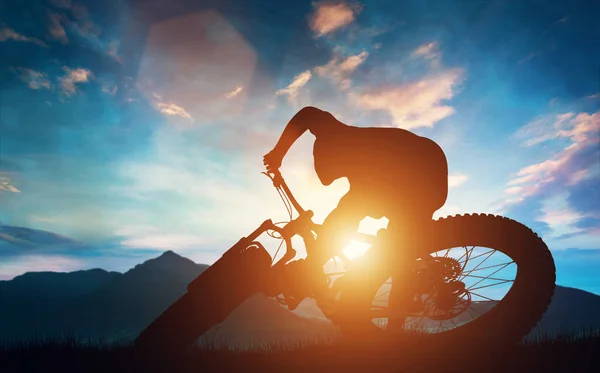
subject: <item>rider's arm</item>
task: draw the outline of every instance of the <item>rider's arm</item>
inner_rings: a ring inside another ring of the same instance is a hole
[[[336,120],[330,113],[311,106],[306,106],[299,111],[288,123],[274,149],[282,158],[294,143],[306,130],[310,130],[313,134],[317,135],[321,127]]]

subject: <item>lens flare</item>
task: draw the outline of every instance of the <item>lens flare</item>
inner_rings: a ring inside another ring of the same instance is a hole
[[[352,260],[365,254],[365,252],[370,248],[370,244],[358,241],[353,240],[341,251],[348,259]]]

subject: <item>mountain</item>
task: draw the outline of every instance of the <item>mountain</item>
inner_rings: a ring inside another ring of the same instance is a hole
[[[158,257],[138,265],[123,274],[99,270],[81,271],[69,273],[54,273],[48,272],[28,273],[9,281],[0,282],[0,302],[9,307],[0,307],[0,340],[14,337],[27,338],[36,335],[57,335],[69,330],[81,337],[103,338],[109,340],[133,338],[186,291],[187,284],[203,272],[208,266],[195,263],[168,250]],[[311,321],[292,313],[272,299],[257,293],[245,301],[222,323],[209,330],[206,337],[221,343],[247,344],[258,339],[262,341],[276,341],[287,333],[296,337],[314,336],[316,332],[323,334],[331,331],[332,327],[328,321]],[[57,291],[55,297],[49,296],[56,287],[49,286],[47,290],[37,292],[47,294],[43,297],[30,296],[33,288],[45,289],[47,283],[60,283],[56,279],[70,279],[74,284],[66,285],[65,289],[73,288],[78,290]],[[105,274],[102,281],[87,281],[87,287],[75,283],[86,283],[83,278],[92,274],[100,275]],[[28,303],[19,299],[29,299]]]
[[[560,332],[575,332],[587,329],[593,329],[600,330],[600,296],[578,289],[567,287],[557,286],[554,295],[553,299],[546,313],[538,325],[536,329],[539,333],[545,333],[554,334]]]
[[[187,284],[209,267],[197,264],[168,250],[158,257],[137,265],[125,273],[109,272],[99,269],[66,273],[41,272],[24,274],[9,281],[0,281],[0,339],[15,337],[26,338],[36,335],[55,335],[70,330],[80,337],[103,338],[108,341],[133,338],[186,291]],[[331,338],[334,327],[326,320],[312,299],[307,299],[292,313],[273,299],[258,293],[249,298],[230,314],[226,320],[210,329],[200,341],[222,344],[246,345],[252,343],[276,342],[285,339]],[[576,289],[557,286],[556,292],[548,311],[535,332],[577,331],[589,328],[600,328],[600,296]],[[481,302],[473,306],[481,311],[492,306],[491,302]]]

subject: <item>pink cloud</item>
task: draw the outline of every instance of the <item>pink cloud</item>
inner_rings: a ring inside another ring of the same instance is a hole
[[[441,57],[441,53],[439,49],[439,42],[431,42],[420,46],[411,54],[415,57],[421,57],[427,60],[435,60],[439,61]]]
[[[595,218],[588,213],[594,203],[589,204],[577,202],[586,198],[586,194],[591,182],[600,175],[599,151],[600,141],[600,111],[592,114],[586,113],[569,113],[539,118],[524,126],[517,132],[516,137],[522,139],[526,145],[536,144],[556,139],[566,139],[571,140],[569,144],[546,160],[523,167],[517,172],[513,174],[507,185],[506,194],[520,197],[513,202],[506,201],[504,207],[516,207],[516,204],[532,203],[532,207],[528,209],[534,213],[539,209],[542,203],[563,193],[567,193],[569,203],[577,203],[578,209],[574,209],[575,205],[570,205],[549,211],[542,211],[541,216],[537,221],[542,221],[551,226],[569,221],[574,224],[583,218]],[[593,230],[585,229],[588,233]]]
[[[530,146],[545,142],[549,140],[560,138],[569,138],[575,143],[585,140],[595,133],[600,130],[600,112],[592,114],[584,113],[576,114],[572,112],[550,116],[538,117],[517,131],[514,136],[519,139],[527,139],[524,143],[526,146]]]
[[[455,110],[451,106],[442,104],[443,101],[453,98],[457,91],[457,85],[463,81],[463,70],[456,68],[444,70],[440,73],[433,74],[421,80],[397,86],[380,87],[369,92],[360,94],[357,98],[357,104],[365,109],[376,110],[385,110],[390,114],[393,120],[393,124],[400,128],[411,129],[419,127],[432,127],[437,122],[453,114]]]
[[[47,74],[31,69],[20,67],[12,69],[19,73],[19,78],[28,85],[29,88],[34,90],[43,89],[51,89],[51,84],[48,78]]]
[[[63,23],[67,22],[67,17],[63,14],[53,13],[49,13],[49,20],[50,22],[48,31],[51,40],[57,40],[63,44],[67,44],[69,40],[68,39],[66,32],[63,26]]]
[[[314,67],[315,73],[322,77],[328,78],[337,84],[343,89],[349,89],[351,82],[348,76],[357,69],[368,57],[369,53],[365,51],[341,60],[339,56],[334,56],[326,65]]]
[[[6,28],[0,29],[0,42],[3,42],[7,40],[11,40],[15,41],[32,43],[44,47],[48,47],[48,45],[42,41],[36,38],[30,37],[20,34],[13,30],[5,27]]]
[[[93,77],[93,73],[89,69],[81,68],[72,69],[65,66],[63,68],[65,75],[59,79],[62,89],[63,93],[69,96],[77,92],[77,88],[76,84],[81,83],[86,83]]]
[[[311,18],[309,23],[310,27],[317,36],[322,36],[344,27],[350,24],[354,21],[356,16],[363,9],[359,6],[343,2],[332,3],[334,2],[322,2],[314,4],[316,9]]]

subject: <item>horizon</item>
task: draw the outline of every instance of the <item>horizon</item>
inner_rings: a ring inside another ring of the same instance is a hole
[[[0,279],[0,282],[5,281],[10,281],[19,276],[24,275],[28,273],[62,273],[62,274],[82,271],[99,270],[103,270],[107,272],[116,272],[122,274],[134,269],[138,264],[142,264],[147,261],[157,259],[163,256],[168,253],[172,253],[183,259],[191,260],[194,264],[202,266],[209,266],[212,264],[202,263],[196,262],[191,259],[177,253],[172,250],[166,250],[156,256],[147,259],[142,262],[138,263],[127,269],[123,271],[113,271],[98,267],[85,269],[78,269],[71,271],[46,271],[26,272],[16,276],[10,279]],[[556,285],[564,288],[568,288],[583,291],[595,295],[600,296],[600,293],[595,292],[588,290],[570,286],[562,285],[556,282]],[[487,301],[485,300],[479,300],[482,301]]]
[[[107,4],[94,0],[30,0],[27,9],[0,6],[0,77],[2,119],[0,123],[0,225],[42,230],[64,236],[65,247],[45,246],[32,237],[28,243],[6,233],[0,236],[0,281],[31,271],[64,271],[97,268],[121,272],[168,249],[199,264],[212,264],[232,245],[267,219],[286,220],[285,209],[263,171],[262,156],[272,149],[288,121],[302,106],[323,108],[348,125],[400,127],[439,142],[448,159],[450,188],[447,202],[434,217],[466,213],[492,213],[510,217],[530,227],[543,238],[555,257],[558,284],[600,294],[600,188],[600,94],[596,62],[600,57],[594,41],[600,39],[593,15],[600,13],[599,5],[578,1],[550,1],[543,8],[536,2],[434,2],[427,8],[416,0],[397,5],[384,1],[295,2],[291,4],[229,0],[192,3],[181,0],[150,4],[135,0],[120,0]],[[315,221],[322,221],[349,187],[346,178],[322,187],[313,169],[311,148],[315,137],[307,133],[292,147],[280,170],[302,205],[315,211]],[[370,222],[366,230],[375,233],[378,223]]]

